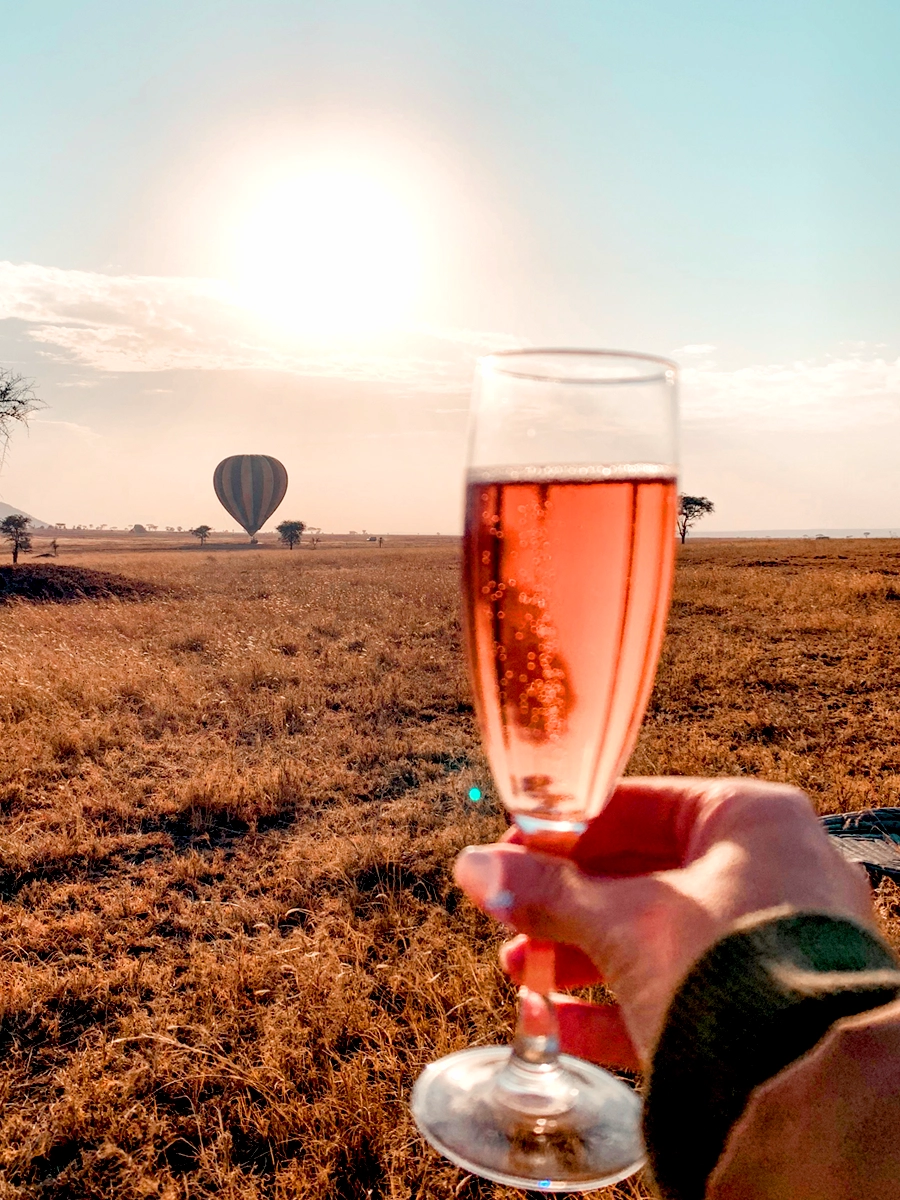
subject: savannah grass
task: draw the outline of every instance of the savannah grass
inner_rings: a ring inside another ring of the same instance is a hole
[[[436,1055],[509,1037],[514,995],[495,962],[501,933],[453,889],[449,866],[462,845],[494,839],[505,827],[481,756],[461,656],[455,543],[305,550],[124,551],[112,545],[63,546],[63,560],[153,585],[143,599],[0,605],[0,1200],[210,1199],[465,1200],[521,1195],[464,1175],[422,1145],[407,1113],[408,1093],[420,1069]],[[696,542],[681,550],[670,627],[650,712],[630,772],[744,775],[798,783],[823,812],[900,803],[900,542]],[[900,943],[900,889],[884,884],[877,898],[889,937]],[[626,1200],[647,1195],[639,1181],[605,1194]],[[486,793],[479,805],[467,800],[472,786]]]

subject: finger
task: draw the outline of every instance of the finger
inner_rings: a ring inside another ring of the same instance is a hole
[[[745,829],[749,820],[769,827],[773,820],[780,825],[788,818],[811,821],[810,800],[795,788],[747,780],[686,778],[629,778],[620,780],[601,813],[591,820],[577,843],[564,854],[588,874],[617,879],[667,870],[686,865],[733,825]],[[527,844],[527,839],[519,832],[507,835],[506,840],[518,844]]]
[[[556,986],[567,989],[590,986],[603,982],[596,966],[583,951],[574,946],[556,944],[555,949],[555,976]],[[529,939],[526,935],[520,935],[501,946],[500,961],[502,967],[515,983],[520,984],[523,980],[526,955]]]
[[[716,781],[684,778],[630,778],[619,781],[603,810],[594,818],[568,855],[587,873],[617,878],[675,868],[681,865],[696,816],[704,809],[709,791]],[[514,826],[503,835],[502,842],[525,845],[528,839]]]
[[[695,818],[704,807],[710,780],[673,778],[627,778],[620,780],[601,813],[591,822],[573,850],[572,857],[587,873],[616,877],[628,876],[675,868],[682,865]]]
[[[606,880],[585,876],[570,860],[534,852],[517,845],[496,844],[464,850],[456,861],[454,870],[456,881],[483,910],[522,933],[544,940],[579,946],[604,969],[605,949],[625,949],[633,958],[634,938],[645,917],[665,907],[671,889],[655,876],[618,880]]]
[[[636,1071],[642,1069],[642,1063],[627,1028],[620,1008],[616,1004],[596,1005],[553,993],[553,999],[559,1025],[561,1048],[564,1052],[604,1066]]]

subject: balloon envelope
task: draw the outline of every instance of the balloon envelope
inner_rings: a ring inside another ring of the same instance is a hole
[[[223,460],[215,469],[213,481],[216,494],[220,502],[252,538],[283,501],[289,479],[285,467],[276,458],[266,455],[234,455]]]

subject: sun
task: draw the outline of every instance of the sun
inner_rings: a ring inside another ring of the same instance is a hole
[[[283,330],[300,336],[365,334],[395,327],[409,319],[421,275],[421,251],[414,212],[401,196],[377,177],[348,169],[322,167],[302,172],[276,185],[260,197],[239,228],[236,249],[237,285],[240,302]]]

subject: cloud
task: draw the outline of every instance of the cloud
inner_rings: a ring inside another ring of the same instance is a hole
[[[845,357],[750,366],[727,372],[706,364],[682,370],[683,413],[686,423],[742,425],[758,429],[784,429],[839,430],[892,424],[900,418],[900,359],[892,361],[855,353]]]
[[[62,420],[54,420],[38,417],[31,417],[31,424],[52,428],[90,441],[99,440],[102,436],[90,427],[74,422]]]
[[[522,339],[506,333],[425,326],[356,340],[292,338],[279,334],[239,304],[233,290],[224,282],[204,278],[118,275],[0,262],[0,318],[25,322],[28,336],[52,358],[105,374],[170,371],[274,371],[294,375],[390,385],[394,389],[446,394],[449,405],[435,412],[453,412],[452,402],[467,395],[476,356],[522,345]],[[683,412],[686,426],[765,429],[841,429],[890,424],[900,418],[900,362],[882,356],[883,346],[847,342],[829,358],[721,369],[710,356],[717,347],[706,342],[681,346]],[[89,387],[92,379],[78,377],[67,386]]]
[[[278,335],[240,304],[233,290],[223,281],[198,278],[114,275],[2,262],[0,266],[0,319],[16,319],[29,325],[28,335],[52,357],[104,372],[146,372],[177,370],[274,370],[304,376],[328,377],[457,392],[468,388],[475,356],[521,344],[514,336],[480,331],[421,327],[368,339],[305,339]]]

